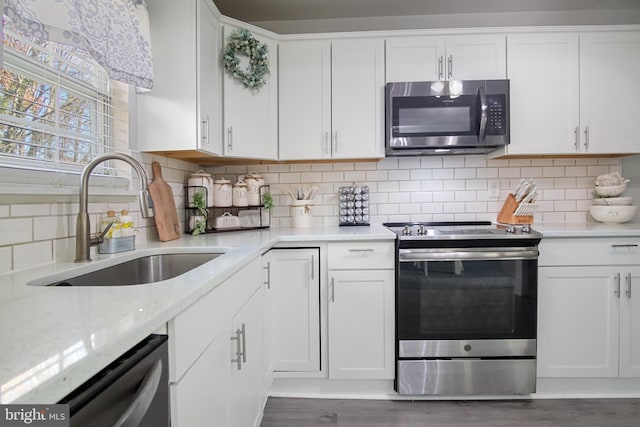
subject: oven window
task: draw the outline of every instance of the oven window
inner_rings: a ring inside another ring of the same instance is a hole
[[[476,135],[479,127],[479,118],[477,113],[478,105],[476,96],[462,95],[457,97],[439,96],[427,96],[397,97],[393,98],[392,115],[392,131],[394,137],[418,137],[441,136],[455,136]]]
[[[398,329],[399,339],[487,339],[510,338],[535,338],[537,301],[537,260],[457,260],[453,261],[425,261],[400,263],[398,277]]]
[[[470,113],[470,107],[466,106],[459,107],[440,107],[422,108],[398,109],[399,134],[435,134],[455,132],[468,132],[471,130]]]

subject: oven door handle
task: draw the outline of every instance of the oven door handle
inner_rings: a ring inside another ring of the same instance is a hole
[[[471,260],[526,260],[537,259],[539,254],[537,248],[532,247],[514,248],[432,248],[410,249],[399,249],[399,262],[432,261]]]

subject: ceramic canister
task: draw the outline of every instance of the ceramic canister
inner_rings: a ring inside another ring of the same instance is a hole
[[[249,205],[248,198],[248,185],[242,181],[238,181],[233,185],[232,196],[232,202],[233,206],[238,207],[245,207]]]
[[[190,187],[205,187],[207,192],[207,206],[214,206],[214,181],[211,175],[200,170],[195,173],[190,175],[188,181],[188,196],[189,206],[193,206],[193,196],[198,189]]]
[[[247,175],[245,175],[244,180],[248,187],[248,204],[252,206],[256,206],[261,205],[260,191],[260,187],[264,185],[265,182],[262,176],[254,172],[252,172]]]
[[[213,206],[218,207],[232,207],[232,185],[230,181],[226,179],[222,178],[223,179],[215,179],[213,187]]]

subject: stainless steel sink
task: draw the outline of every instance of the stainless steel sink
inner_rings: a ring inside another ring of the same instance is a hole
[[[84,274],[51,283],[41,283],[45,286],[122,286],[153,283],[174,278],[218,257],[222,253],[170,253],[144,256]]]

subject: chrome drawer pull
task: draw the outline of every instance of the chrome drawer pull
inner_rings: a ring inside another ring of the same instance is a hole
[[[374,249],[370,248],[366,248],[368,249],[350,249],[347,251],[352,252],[374,252]]]
[[[628,273],[626,277],[627,286],[626,295],[630,300],[632,296],[631,289],[631,280],[632,278],[631,273]]]
[[[611,245],[613,248],[632,247],[637,247],[640,245],[636,244],[613,244]]]
[[[620,286],[621,274],[619,273],[617,273],[614,278],[614,279],[616,283],[616,288],[614,291],[614,295],[618,298],[620,298]]]

